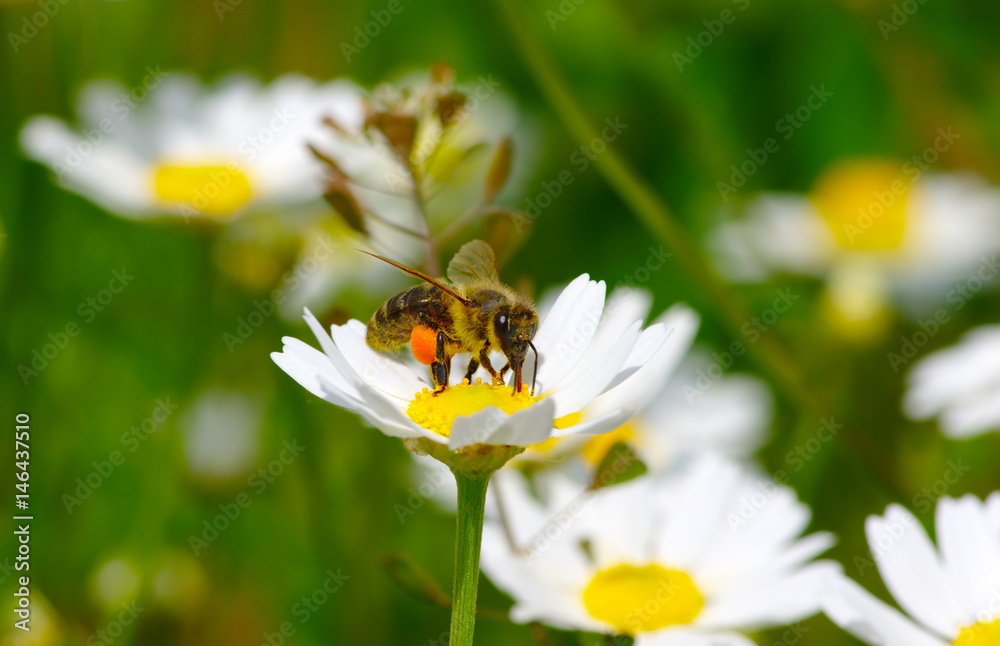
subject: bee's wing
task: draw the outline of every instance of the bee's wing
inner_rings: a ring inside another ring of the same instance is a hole
[[[439,280],[431,277],[424,273],[398,262],[373,253],[359,249],[357,250],[376,258],[394,266],[405,273],[412,275],[426,282],[431,284],[460,301],[467,306],[471,306],[472,302],[464,298],[450,287],[446,285]]]
[[[500,282],[495,254],[489,244],[481,240],[474,240],[462,246],[448,265],[447,274],[450,281],[455,284],[467,283],[478,280],[489,282]]]

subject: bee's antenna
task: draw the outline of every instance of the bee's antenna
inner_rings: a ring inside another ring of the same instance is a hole
[[[535,366],[534,365],[532,384],[530,394],[533,398],[534,392],[537,374],[537,371],[539,360],[537,349],[535,347],[529,340],[528,344],[534,352],[536,357]]]

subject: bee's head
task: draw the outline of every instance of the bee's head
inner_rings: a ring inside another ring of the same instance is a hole
[[[500,350],[506,357],[515,375],[515,392],[520,392],[522,381],[521,369],[527,353],[537,329],[538,323],[538,316],[534,309],[526,305],[515,304],[511,308],[498,312],[493,319],[493,332]]]

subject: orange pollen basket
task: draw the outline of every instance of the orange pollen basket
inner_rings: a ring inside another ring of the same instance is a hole
[[[413,327],[411,334],[411,349],[414,356],[419,362],[425,365],[430,365],[435,361],[436,355],[436,339],[437,333],[429,327],[421,325]]]

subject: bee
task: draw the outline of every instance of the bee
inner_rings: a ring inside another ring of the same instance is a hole
[[[463,246],[451,261],[447,270],[448,281],[434,278],[402,264],[375,254],[370,254],[425,282],[385,300],[367,323],[366,343],[378,351],[397,350],[409,342],[416,358],[429,366],[435,394],[443,392],[448,384],[452,357],[457,353],[469,353],[471,357],[465,377],[469,382],[480,365],[490,374],[494,385],[504,385],[504,375],[510,368],[514,375],[514,394],[522,390],[522,368],[529,346],[535,353],[535,371],[537,375],[538,354],[532,342],[538,326],[538,316],[532,301],[502,283],[499,278],[496,258],[491,247],[480,239]],[[489,354],[495,348],[507,358],[507,364],[498,371],[491,364]],[[533,375],[531,393],[535,390]]]

